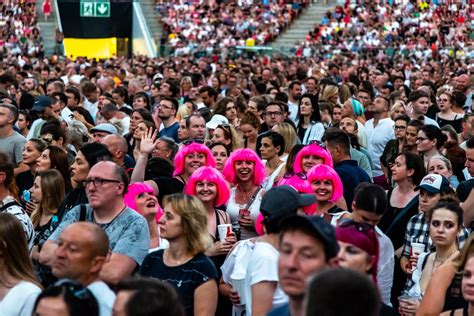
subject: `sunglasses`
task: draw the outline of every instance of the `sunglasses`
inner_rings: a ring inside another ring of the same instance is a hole
[[[374,226],[370,225],[366,223],[355,222],[354,220],[350,219],[343,219],[339,222],[338,226],[343,227],[349,227],[354,226],[358,232],[365,233],[363,234],[371,235],[375,233],[375,231]]]
[[[285,173],[283,177],[286,179],[293,178],[291,177],[296,176],[302,180],[308,180],[307,175],[305,173],[301,172],[296,173],[290,172],[286,173]]]
[[[204,140],[200,139],[188,139],[190,140],[186,140],[181,143],[184,145],[189,145],[194,143],[203,144],[205,143]]]
[[[326,149],[326,146],[324,142],[317,140],[312,140],[308,143],[311,144],[315,144],[321,147],[322,148]]]

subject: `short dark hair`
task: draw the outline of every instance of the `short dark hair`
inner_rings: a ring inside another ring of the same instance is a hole
[[[65,93],[70,93],[74,95],[74,98],[78,101],[82,100],[81,99],[81,95],[79,90],[75,87],[68,87],[65,91]]]
[[[277,92],[275,96],[274,95],[274,100],[280,102],[287,103],[288,101],[288,95],[286,93],[282,92]]]
[[[184,310],[175,289],[167,283],[156,279],[144,278],[132,278],[118,283],[117,288],[117,292],[124,290],[133,292],[125,306],[126,313],[130,316],[159,315],[184,316]]]
[[[260,135],[260,139],[263,140],[263,138],[270,138],[274,147],[280,146],[280,151],[279,149],[278,155],[280,156],[284,153],[285,145],[285,141],[284,137],[280,134],[276,132],[272,131],[268,131]]]
[[[199,114],[194,113],[190,115],[186,118],[185,123],[186,121],[186,126],[189,130],[191,118],[201,118],[205,120],[205,118],[200,114]]]
[[[356,207],[361,210],[379,215],[383,215],[386,209],[387,203],[387,196],[384,189],[380,186],[376,184],[369,183],[363,182],[356,187],[353,201]]]
[[[470,149],[474,149],[474,137],[472,137],[468,139],[465,144],[466,146],[466,148]]]
[[[4,103],[0,103],[0,108],[5,108],[9,110],[10,112],[9,116],[12,116],[14,119],[13,123],[14,125],[17,121],[19,116],[19,112],[17,108],[15,106],[8,104]]]
[[[421,131],[425,133],[427,138],[430,140],[432,140],[436,139],[437,143],[436,144],[436,148],[439,149],[442,147],[447,140],[447,136],[441,132],[441,131],[437,126],[433,125],[429,124],[431,125],[426,125],[420,128],[419,131]]]
[[[374,316],[379,315],[381,305],[381,301],[379,291],[373,281],[365,275],[354,270],[342,268],[323,270],[310,280],[307,292],[306,305],[306,315],[319,316],[334,316],[341,315],[364,316]],[[344,303],[341,304],[341,297],[344,297]]]
[[[4,187],[7,188],[10,186],[14,177],[14,167],[12,162],[6,154],[2,152],[0,152],[0,172],[4,172],[6,176],[5,175]]]
[[[209,86],[204,86],[199,89],[199,94],[207,92],[209,96],[214,98],[215,100],[218,95],[218,92],[213,88]]]
[[[292,88],[296,85],[300,85],[300,86],[302,85],[300,81],[293,81],[289,84],[288,88],[289,90],[294,89]]]
[[[179,104],[177,100],[175,99],[177,98],[172,97],[162,96],[160,99],[161,102],[163,100],[171,102],[173,105],[177,113],[179,106]]]
[[[413,170],[414,172],[412,176],[410,177],[412,184],[417,185],[418,185],[426,174],[426,173],[423,160],[420,156],[412,152],[405,151],[395,156],[395,160],[398,156],[404,156],[405,158],[405,162],[407,170]]]
[[[40,130],[40,135],[51,134],[53,138],[53,140],[58,141],[61,137],[63,140],[63,144],[65,144],[67,140],[66,134],[63,128],[58,124],[54,122],[50,123],[47,123],[42,126]]]
[[[273,106],[278,106],[283,113],[285,112],[285,110],[284,105],[280,102],[269,102],[265,107],[265,111],[266,111],[268,107]]]
[[[394,120],[394,122],[401,120],[405,122],[406,122],[407,125],[407,127],[410,121],[410,117],[409,117],[406,115],[401,115],[397,116]]]
[[[344,153],[347,154],[350,152],[350,139],[347,133],[337,128],[333,127],[334,128],[328,128],[325,132],[323,138],[323,140],[328,142],[331,146],[339,145]]]
[[[408,98],[408,102],[414,102],[423,97],[425,97],[429,99],[429,95],[425,92],[421,90],[416,90],[411,92]]]

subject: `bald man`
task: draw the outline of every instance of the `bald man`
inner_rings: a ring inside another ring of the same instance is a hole
[[[70,225],[63,230],[58,239],[58,246],[55,251],[55,257],[52,268],[53,274],[60,279],[65,278],[71,279],[80,283],[88,288],[94,295],[99,303],[100,315],[105,316],[111,315],[116,296],[104,282],[99,279],[100,272],[107,261],[109,252],[109,240],[107,235],[104,231],[98,224],[86,222],[77,222]]]
[[[102,139],[102,144],[106,145],[109,150],[112,154],[113,159],[117,164],[121,166],[126,170],[134,167],[133,159],[127,155],[128,147],[126,139],[122,136],[115,134],[110,134]]]

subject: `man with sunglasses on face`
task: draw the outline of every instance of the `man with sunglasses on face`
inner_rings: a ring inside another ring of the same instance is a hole
[[[103,265],[99,278],[105,282],[113,285],[130,276],[137,267],[141,264],[149,249],[149,235],[148,226],[145,219],[135,211],[125,206],[123,199],[124,195],[127,191],[129,181],[124,169],[112,161],[102,161],[94,165],[90,170],[84,184],[89,204],[79,205],[72,209],[66,214],[58,227],[46,242],[43,247],[40,254],[40,263],[48,266],[52,265],[55,259],[55,254],[61,233],[69,224],[80,221],[85,221],[99,224],[108,236],[112,253],[107,263]]]

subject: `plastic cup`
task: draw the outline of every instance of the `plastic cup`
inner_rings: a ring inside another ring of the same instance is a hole
[[[240,299],[240,305],[245,305],[245,297],[244,293],[245,285],[245,277],[240,277],[236,276],[235,278],[231,277],[231,282],[232,286],[239,295]]]
[[[411,251],[413,256],[418,256],[422,253],[424,252],[425,248],[425,244],[420,243],[416,243],[412,242],[411,245]]]
[[[221,242],[224,242],[226,238],[232,231],[232,225],[230,224],[222,224],[217,226],[218,230],[219,238]]]

